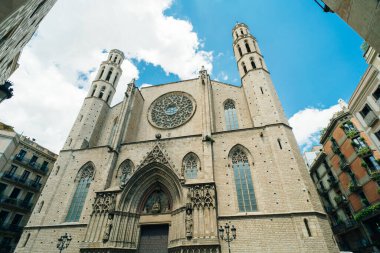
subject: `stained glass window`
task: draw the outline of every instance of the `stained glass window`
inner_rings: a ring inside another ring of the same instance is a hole
[[[195,179],[197,178],[198,168],[198,159],[195,154],[190,153],[190,154],[185,157],[184,160],[184,174],[185,178],[190,179]]]
[[[244,151],[240,148],[236,148],[232,154],[232,162],[233,166],[235,183],[238,201],[239,211],[243,212],[247,212],[256,211],[257,209],[256,201],[254,192],[252,179],[251,172],[247,156]]]
[[[228,99],[224,104],[225,121],[226,125],[226,130],[231,130],[238,129],[239,126],[238,125],[237,114],[234,102],[233,101],[233,100]]]
[[[89,188],[93,178],[94,170],[92,166],[89,165],[81,169],[78,184],[72,200],[68,213],[66,217],[66,221],[71,222],[75,221],[79,221],[79,220]]]

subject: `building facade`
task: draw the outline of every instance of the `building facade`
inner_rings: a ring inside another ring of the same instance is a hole
[[[352,114],[358,121],[362,129],[363,129],[377,149],[380,150],[380,79],[380,56],[371,46],[365,51],[364,57],[369,65],[349,101],[349,109]]]
[[[39,145],[35,142],[14,132],[11,128],[0,123],[0,253],[6,253],[13,252],[21,235],[23,228],[27,223],[34,207],[40,195],[46,181],[53,167],[57,155]]]
[[[347,108],[346,109],[334,115],[321,139],[324,152],[320,154],[312,165],[310,171],[311,176],[315,184],[325,209],[329,216],[332,228],[341,249],[356,252],[380,252],[380,189],[379,185],[380,179],[380,165],[378,159],[380,155],[378,151],[366,133],[361,127],[358,121],[350,114]]]
[[[353,29],[366,41],[379,52],[380,50],[380,8],[378,0],[313,0],[318,3],[321,1],[324,2],[323,8],[325,12],[333,11],[349,25]]]
[[[239,87],[211,80],[206,70],[201,69],[198,78],[137,89],[133,81],[128,85],[123,102],[109,107],[120,77],[123,53],[118,50],[111,50],[108,59],[102,63],[76,120],[45,187],[39,202],[46,204],[34,213],[15,252],[53,252],[58,238],[66,233],[71,235],[72,240],[65,252],[205,252],[209,253],[228,252],[227,244],[218,237],[218,228],[228,223],[237,227],[237,239],[231,243],[232,252],[338,252],[327,218],[301,156],[293,134],[284,113],[256,39],[250,34],[247,26],[241,23],[232,28],[233,46],[242,83]]]
[[[57,0],[2,0],[0,11],[0,86],[0,91],[4,92],[10,93],[7,80],[18,67],[18,62],[22,49],[31,38],[37,29],[39,24]]]

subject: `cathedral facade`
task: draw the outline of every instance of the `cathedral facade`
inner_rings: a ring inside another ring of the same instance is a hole
[[[240,87],[211,80],[206,70],[202,69],[198,78],[138,89],[133,81],[129,84],[122,102],[111,108],[110,104],[122,71],[120,67],[125,56],[118,50],[112,50],[107,60],[102,63],[70,133],[43,191],[28,225],[25,229],[15,252],[55,252],[58,238],[68,232],[72,239],[65,252],[109,253],[114,252],[164,253],[211,253],[228,252],[228,244],[220,236],[220,227],[228,224],[236,228],[236,237],[230,244],[232,252],[246,253],[259,252],[338,252],[327,218],[301,156],[294,136],[286,118],[256,40],[250,33],[246,24],[239,23],[233,29],[233,47],[241,79]]]

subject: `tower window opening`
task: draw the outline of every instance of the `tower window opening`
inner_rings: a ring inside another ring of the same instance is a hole
[[[240,29],[241,35],[244,35],[244,33],[242,29]]]
[[[109,92],[108,96],[107,97],[106,102],[108,103],[109,100],[112,93],[113,92]]]
[[[106,79],[106,81],[109,81],[111,77],[113,70],[112,68],[111,68],[108,73]]]
[[[261,58],[259,59],[260,61],[261,68],[264,68],[263,62]]]
[[[40,213],[44,205],[44,201],[41,201],[38,207],[37,213]]]
[[[279,147],[280,147],[281,150],[282,148],[281,140],[279,139],[277,139]],[[260,86],[260,88],[261,88],[261,87]]]
[[[239,36],[237,32],[235,32],[236,38],[240,37]]]
[[[113,62],[117,63],[116,62],[118,58],[116,55],[113,61]]]
[[[241,48],[238,44],[237,48],[238,46],[238,51],[241,58],[243,54],[242,55],[242,51]]]
[[[304,223],[309,237],[312,237],[311,231],[309,226],[308,221],[307,219],[304,219]]]
[[[104,94],[105,88],[104,86],[103,86],[100,91],[99,96],[99,98],[102,98]]]
[[[22,246],[22,247],[26,247],[27,244],[31,234],[29,233],[28,233],[24,242]]]
[[[261,93],[264,94],[263,89],[264,88],[260,87]]]
[[[245,41],[245,46],[248,53],[252,52],[251,51],[250,47],[247,41]]]
[[[256,69],[257,68],[253,58],[250,58],[251,65],[253,69]]]
[[[113,83],[114,85],[116,83],[118,76],[119,73],[116,73]]]
[[[95,85],[92,92],[91,96],[94,96],[97,86]]]
[[[103,75],[105,68],[106,67],[103,67],[98,77],[98,79],[101,79]]]
[[[245,74],[248,72],[246,66],[244,62],[242,64],[243,69]]]

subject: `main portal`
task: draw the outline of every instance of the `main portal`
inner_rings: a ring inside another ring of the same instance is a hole
[[[150,225],[142,226],[141,229],[141,234],[138,253],[168,253],[168,232],[169,228],[167,224],[165,225]]]

